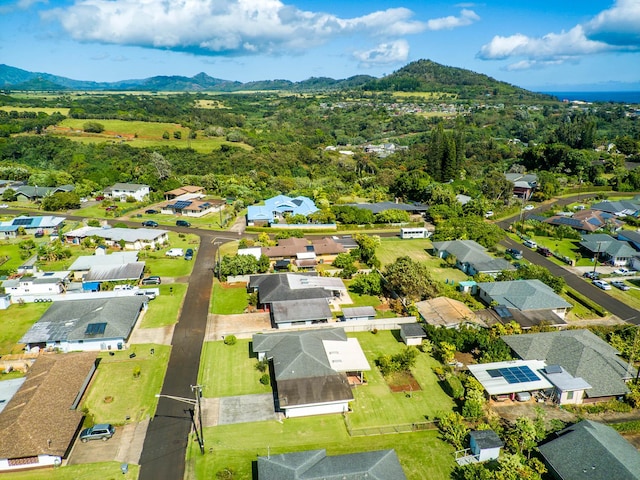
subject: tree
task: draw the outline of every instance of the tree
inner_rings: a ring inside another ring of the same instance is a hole
[[[388,288],[396,292],[397,294],[410,300],[417,301],[437,296],[440,290],[437,282],[433,280],[429,271],[426,265],[415,261],[406,255],[398,258],[395,262],[387,266],[384,276],[386,280]]]
[[[462,411],[462,415],[466,418],[479,418],[483,413],[483,408],[486,402],[484,394],[481,390],[471,389],[467,389],[463,406]]]
[[[16,191],[11,188],[6,188],[2,194],[2,200],[5,201],[11,201],[15,200],[16,192]]]
[[[380,243],[380,237],[376,236],[371,236],[363,234],[356,234],[354,238],[359,247],[353,251],[352,254],[355,258],[359,258],[362,262],[371,267],[376,268],[380,266],[380,262],[376,256],[376,249]]]
[[[354,292],[363,295],[381,295],[383,290],[382,285],[382,277],[376,271],[365,274],[359,274],[354,278],[349,286],[349,289]]]
[[[83,130],[88,133],[101,133],[105,130],[104,125],[103,125],[97,122],[87,122],[83,124]]]
[[[510,197],[513,190],[513,184],[509,182],[503,173],[495,170],[485,175],[481,185],[482,191],[486,198],[492,200],[502,200]]]
[[[438,418],[438,427],[444,439],[453,445],[457,449],[463,449],[463,444],[469,431],[464,422],[464,418],[458,412],[448,412]]]

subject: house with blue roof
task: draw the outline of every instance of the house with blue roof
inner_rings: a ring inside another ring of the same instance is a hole
[[[307,216],[320,210],[310,198],[303,196],[292,198],[285,195],[280,195],[265,200],[264,205],[249,206],[247,213],[247,226],[267,226],[277,222],[284,222],[287,215],[302,215]]]
[[[0,238],[13,238],[17,237],[19,229],[23,228],[26,234],[36,234],[34,233],[50,234],[55,233],[65,220],[65,217],[47,216],[20,216],[8,221],[0,222]]]

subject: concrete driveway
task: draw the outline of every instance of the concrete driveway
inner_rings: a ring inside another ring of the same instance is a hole
[[[224,336],[233,334],[238,338],[251,338],[254,333],[266,332],[272,330],[271,322],[269,313],[263,313],[258,312],[254,313],[231,315],[222,315],[210,314],[208,317],[207,326],[205,334],[205,341],[215,341],[222,340]]]
[[[259,394],[213,398],[206,398],[202,399],[203,416],[203,425],[207,427],[221,425],[264,421],[273,420],[281,420],[283,415],[275,412],[273,396],[270,392],[266,394]]]

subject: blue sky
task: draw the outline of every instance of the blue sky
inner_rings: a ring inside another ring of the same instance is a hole
[[[440,1],[326,0],[321,2],[308,0],[0,0],[0,62],[30,71],[45,72],[81,80],[112,81],[163,75],[194,75],[202,71],[215,78],[245,81],[272,79],[302,80],[316,75],[342,79],[359,73],[382,77],[417,59],[427,58],[446,65],[465,68],[532,90],[640,90],[640,0],[581,1],[571,0],[487,0],[481,3],[452,3]]]

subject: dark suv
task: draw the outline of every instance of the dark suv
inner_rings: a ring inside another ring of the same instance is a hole
[[[537,252],[546,257],[550,257],[552,256],[552,252],[547,248],[543,247],[538,247],[537,250]]]
[[[105,441],[109,439],[113,436],[115,432],[115,428],[110,424],[97,424],[89,428],[82,430],[79,437],[82,442],[86,442],[90,440],[97,440],[99,439]]]
[[[185,227],[190,227],[191,225],[188,221],[184,220],[177,220],[176,222],[176,226]]]
[[[142,279],[142,285],[157,285],[161,284],[161,278],[158,276],[149,276],[149,277]]]

